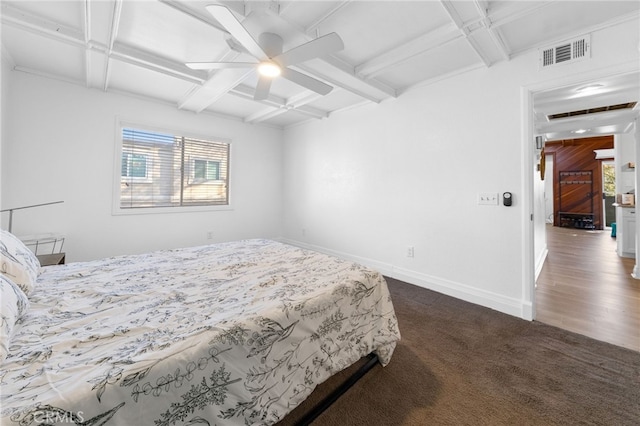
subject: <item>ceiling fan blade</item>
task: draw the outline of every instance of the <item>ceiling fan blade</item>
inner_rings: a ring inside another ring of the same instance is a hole
[[[261,61],[265,61],[269,59],[267,55],[246,29],[242,25],[228,8],[222,5],[213,4],[206,6],[206,9],[248,52]]]
[[[240,68],[255,67],[259,64],[256,63],[240,62],[191,62],[184,64],[188,67],[195,70],[223,69],[234,68]]]
[[[282,68],[281,76],[297,84],[322,95],[326,95],[332,91],[333,87],[322,82],[316,79],[296,71],[289,68]]]
[[[272,78],[264,76],[260,76],[256,89],[254,96],[254,100],[262,100],[267,99],[269,94],[272,81]]]
[[[312,59],[328,55],[340,50],[344,49],[344,44],[341,38],[335,33],[330,33],[289,50],[273,58],[274,61],[278,63],[283,67],[303,62]]]

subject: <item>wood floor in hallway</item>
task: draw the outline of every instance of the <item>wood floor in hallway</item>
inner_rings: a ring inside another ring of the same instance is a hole
[[[536,284],[536,321],[551,325],[620,346],[640,351],[640,281],[630,276],[636,260],[617,256],[616,251],[616,240],[611,236],[610,231],[594,231],[547,226],[547,243],[549,252]]]

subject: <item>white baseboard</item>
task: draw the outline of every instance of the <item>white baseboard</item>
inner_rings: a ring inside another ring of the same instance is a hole
[[[350,260],[372,268],[389,277],[410,283],[417,286],[431,290],[507,314],[528,320],[532,319],[532,305],[523,301],[448,280],[404,268],[400,268],[391,264],[338,251],[294,240],[279,237],[278,241],[300,247],[316,251],[344,259]]]

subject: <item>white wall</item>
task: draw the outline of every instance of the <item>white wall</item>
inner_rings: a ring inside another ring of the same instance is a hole
[[[635,190],[635,169],[630,169],[628,165],[631,162],[635,162],[636,156],[636,145],[633,130],[630,133],[615,135],[614,140],[616,152],[615,162],[616,184],[616,193],[626,193]]]
[[[634,21],[592,34],[592,60],[539,70],[537,51],[485,69],[474,71],[431,85],[411,90],[393,101],[336,114],[325,120],[285,130],[284,185],[284,236],[292,241],[357,259],[377,267],[389,275],[525,318],[532,302],[523,277],[525,257],[525,221],[530,212],[522,211],[533,189],[524,184],[524,173],[535,173],[533,164],[523,166],[524,159],[532,158],[534,138],[523,140],[522,88],[546,85],[551,88],[556,80],[581,79],[583,73],[630,61],[638,62],[638,23]],[[502,193],[506,191],[514,193],[514,206],[478,206],[477,197],[480,192]],[[408,246],[415,246],[415,258],[406,257]]]
[[[11,74],[9,61],[5,57],[3,53],[0,53],[0,189],[2,189],[3,173],[2,162],[4,147],[4,141],[7,140],[6,132],[8,120],[7,121],[8,101],[11,86],[10,81]],[[0,211],[3,205],[2,200],[2,191],[0,190]]]
[[[277,237],[281,235],[281,207],[282,131],[223,119],[210,115],[179,111],[173,106],[103,92],[11,70],[11,94],[8,108],[3,108],[3,116],[10,124],[3,139],[2,172],[2,208],[64,200],[64,204],[14,213],[14,234],[21,235],[43,232],[61,232],[66,235],[65,250],[69,261],[89,260],[106,256],[253,237]],[[223,211],[112,216],[112,193],[114,178],[114,149],[117,117],[136,123],[151,125],[171,130],[231,139],[230,194],[233,210]],[[207,240],[207,231],[213,231],[214,239]]]

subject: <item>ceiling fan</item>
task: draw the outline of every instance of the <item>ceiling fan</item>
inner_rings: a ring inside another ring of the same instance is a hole
[[[228,8],[222,5],[213,4],[206,7],[207,11],[259,62],[190,62],[185,64],[190,68],[207,70],[212,69],[239,68],[252,67],[257,68],[259,79],[254,96],[254,100],[262,100],[268,97],[273,78],[281,76],[299,85],[322,95],[327,94],[334,88],[319,80],[287,67],[309,60],[331,54],[344,48],[343,40],[335,33],[328,34],[283,52],[283,40],[279,35],[267,32],[260,35],[258,43]]]

